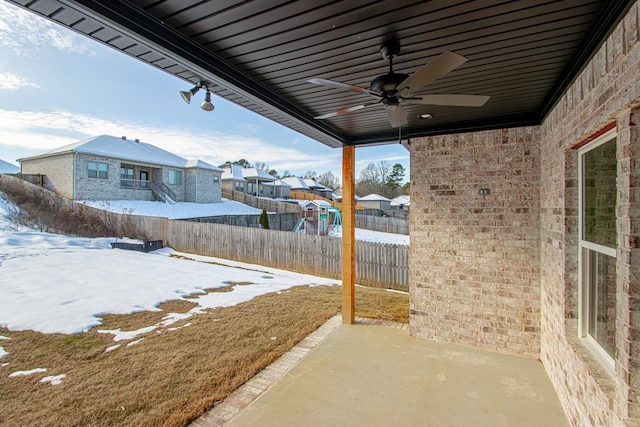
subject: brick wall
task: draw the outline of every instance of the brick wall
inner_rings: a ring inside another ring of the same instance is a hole
[[[46,175],[46,179],[45,186],[50,189],[67,198],[73,198],[74,186],[73,164],[74,158],[74,153],[67,153],[55,157],[39,158],[21,161],[21,172],[25,174],[39,174]]]
[[[411,139],[411,268],[410,272],[411,294],[411,334],[423,338],[466,344],[513,353],[535,356],[539,354],[540,336],[539,222],[540,136],[538,126]],[[481,190],[490,194],[480,194]]]
[[[538,351],[572,425],[579,426],[640,425],[640,73],[640,7],[636,3],[538,128],[515,129],[411,139],[412,212],[411,217],[411,334],[421,337],[535,355]],[[578,337],[578,158],[573,146],[613,122],[617,130],[616,276],[615,373],[609,374]],[[520,164],[516,169],[530,175],[527,188],[514,172],[512,159],[520,157],[531,162],[531,166]],[[489,188],[490,196],[478,196],[478,188]]]
[[[216,203],[221,201],[222,188],[221,187],[221,173],[210,169],[188,168],[185,174],[185,201],[189,202],[206,203]],[[217,181],[213,178],[217,176]]]
[[[638,25],[639,11],[637,2],[541,125],[541,294],[542,298],[541,325],[541,358],[573,425],[590,426],[637,425],[640,420],[639,380],[640,358],[638,300],[640,293],[640,257],[638,241],[640,208],[640,140],[636,125],[637,107],[640,103]],[[613,122],[618,131],[617,152],[617,191],[616,224],[618,233],[616,271],[615,375],[611,376],[585,347],[578,335],[576,318],[578,314],[578,223],[577,152],[570,147]]]

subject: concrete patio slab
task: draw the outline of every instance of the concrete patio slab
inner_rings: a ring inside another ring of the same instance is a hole
[[[473,426],[569,426],[556,394],[540,362],[532,359],[411,338],[406,328],[390,327],[391,321],[384,324],[333,325],[332,332],[279,380],[241,410],[229,415],[227,426]],[[193,425],[206,425],[202,418]]]

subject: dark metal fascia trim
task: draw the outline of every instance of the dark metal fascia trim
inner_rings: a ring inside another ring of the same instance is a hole
[[[229,89],[260,102],[264,107],[272,110],[277,114],[282,114],[297,122],[313,131],[321,133],[340,144],[346,144],[346,137],[314,119],[308,114],[275,92],[262,85],[257,81],[213,53],[206,50],[164,24],[159,20],[133,5],[124,1],[72,0],[58,0],[63,4],[110,26],[132,38],[143,42],[147,41],[178,57],[173,59],[179,62],[185,61],[210,72],[220,80],[227,84]]]

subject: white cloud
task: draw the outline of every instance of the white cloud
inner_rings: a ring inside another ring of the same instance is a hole
[[[94,51],[90,40],[44,18],[6,2],[0,2],[0,46],[12,50],[15,54],[24,55],[32,53],[41,47],[57,49],[63,51],[72,51],[77,53],[94,55]]]
[[[22,89],[29,87],[36,88],[40,87],[38,85],[12,73],[6,73],[0,72],[0,90],[10,91]]]
[[[285,170],[297,171],[316,170],[320,172],[330,169],[337,173],[340,167],[341,151],[337,150],[328,155],[320,156],[304,151],[304,147],[294,149],[271,144],[255,136],[243,136],[218,132],[208,132],[204,134],[200,129],[151,127],[137,122],[110,121],[88,115],[68,112],[45,112],[0,110],[0,143],[29,150],[43,151],[59,147],[86,138],[103,134],[118,136],[126,136],[131,139],[136,138],[186,158],[198,158],[213,164],[217,165],[229,160],[236,160],[243,157],[251,162],[260,161],[281,172]]]

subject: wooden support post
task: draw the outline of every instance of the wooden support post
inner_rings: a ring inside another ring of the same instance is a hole
[[[342,160],[343,160],[342,171],[342,319],[344,324],[353,324],[355,321],[355,273],[356,269],[355,246],[355,146],[344,146]]]

